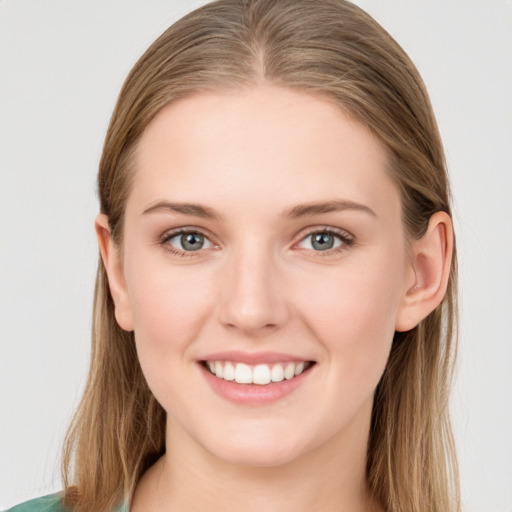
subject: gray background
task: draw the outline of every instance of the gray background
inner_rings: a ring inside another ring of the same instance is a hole
[[[79,397],[88,367],[91,300],[97,253],[92,225],[98,207],[93,186],[106,125],[123,79],[142,51],[173,21],[202,2],[159,0],[2,0],[0,8],[0,508],[42,494],[60,489],[58,457],[63,434]],[[455,216],[460,258],[462,326],[458,374],[453,395],[454,426],[459,449],[464,504],[468,512],[512,512],[512,198],[512,2],[508,0],[361,0],[357,2],[388,29],[415,61],[428,86],[444,140],[456,199]]]

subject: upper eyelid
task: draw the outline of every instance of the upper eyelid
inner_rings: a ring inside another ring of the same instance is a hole
[[[301,242],[306,238],[316,233],[322,233],[326,232],[334,235],[338,237],[343,241],[352,243],[355,241],[355,237],[350,232],[346,230],[341,228],[337,228],[329,226],[318,226],[320,227],[307,228],[298,235],[298,241],[294,243],[294,246]]]
[[[202,235],[209,239],[214,244],[212,238],[216,238],[206,230],[202,228],[198,228],[190,226],[185,226],[176,228],[165,231],[159,238],[162,241],[164,241],[179,235],[189,233],[197,233]]]
[[[321,226],[308,228],[304,228],[306,229],[302,231],[301,230],[302,236],[307,236],[319,232],[330,232],[342,236],[346,236],[351,238],[355,238],[350,232],[345,229],[331,226],[325,226]]]

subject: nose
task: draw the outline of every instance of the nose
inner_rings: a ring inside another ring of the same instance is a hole
[[[228,328],[238,330],[245,335],[256,336],[271,332],[283,326],[289,318],[289,310],[282,281],[282,277],[272,256],[261,248],[248,247],[244,250],[237,251],[226,263],[221,280],[218,308],[218,318],[221,324]]]

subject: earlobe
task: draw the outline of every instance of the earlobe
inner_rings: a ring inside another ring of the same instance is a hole
[[[446,292],[450,272],[453,249],[453,228],[450,216],[444,212],[436,212],[430,219],[426,233],[420,239],[412,241],[412,282],[407,284],[397,316],[395,330],[400,331],[408,331],[416,326],[441,303]]]
[[[122,261],[119,249],[113,242],[111,235],[107,215],[100,214],[96,217],[95,226],[101,257],[107,274],[110,292],[115,305],[115,312],[116,320],[120,327],[127,331],[133,331],[133,320],[131,310],[125,279]]]

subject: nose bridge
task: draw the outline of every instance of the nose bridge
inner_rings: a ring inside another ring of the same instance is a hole
[[[276,328],[284,323],[288,316],[286,301],[279,271],[275,256],[271,250],[259,241],[255,239],[248,239],[232,250],[230,255],[226,259],[221,278],[221,295],[219,303],[219,319],[224,325],[237,328],[247,333],[254,333],[264,329]]]

